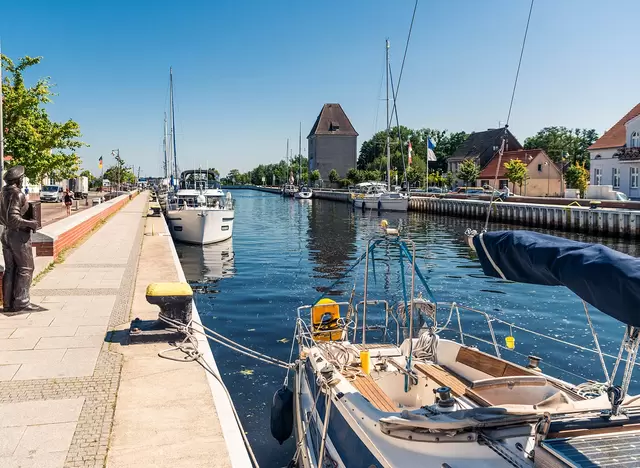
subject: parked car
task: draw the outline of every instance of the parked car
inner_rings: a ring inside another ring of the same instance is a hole
[[[450,193],[463,194],[484,194],[485,190],[481,187],[458,187],[450,192]]]

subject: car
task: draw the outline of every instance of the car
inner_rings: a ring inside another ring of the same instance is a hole
[[[41,187],[40,194],[40,201],[44,203],[45,202],[61,202],[63,197],[63,190],[62,186],[56,185],[46,185]]]
[[[484,194],[485,190],[481,187],[458,187],[450,192],[450,193],[461,194]]]

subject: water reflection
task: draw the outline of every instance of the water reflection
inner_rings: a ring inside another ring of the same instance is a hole
[[[335,203],[327,203],[316,199],[308,211],[308,228],[307,245],[310,261],[313,266],[314,278],[335,280],[341,276],[350,265],[351,261],[357,256],[355,221],[351,207],[347,204]],[[319,285],[314,287],[319,291],[324,291],[323,286]],[[340,294],[342,291],[333,291],[332,294]]]
[[[234,262],[233,240],[229,239],[222,242],[203,246],[180,244],[175,245],[186,278],[196,293],[213,294],[218,292],[216,285],[220,279],[232,277],[235,273]]]

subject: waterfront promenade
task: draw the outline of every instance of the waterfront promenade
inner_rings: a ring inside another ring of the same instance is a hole
[[[231,466],[205,371],[198,364],[163,360],[157,356],[158,349],[168,345],[121,345],[131,315],[146,317],[157,316],[157,310],[145,302],[144,291],[149,282],[177,280],[179,267],[167,253],[172,248],[170,236],[144,236],[147,219],[157,223],[162,218],[147,218],[147,194],[142,194],[126,205],[88,238],[45,274],[32,289],[32,302],[40,306],[40,311],[19,315],[0,314],[0,466],[7,468],[170,466]]]

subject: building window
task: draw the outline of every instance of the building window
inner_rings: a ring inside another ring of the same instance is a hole
[[[481,187],[484,187],[489,186],[489,180],[481,180]]]
[[[601,185],[602,183],[602,172],[601,168],[595,168],[594,171],[594,179],[595,185]]]
[[[594,159],[601,159],[601,155],[599,154],[597,155],[596,155]]]
[[[618,168],[613,168],[612,171],[612,184],[614,188],[619,188],[620,184],[620,169]]]
[[[637,167],[631,167],[630,170],[630,184],[631,188],[637,188],[639,187],[638,182],[639,184],[639,168]]]
[[[499,183],[499,189],[502,190],[506,188],[507,188],[508,184],[508,180],[500,180]]]
[[[542,172],[542,164],[538,164],[538,172]]]
[[[640,132],[636,131],[634,131],[631,136],[631,144],[630,146],[634,148],[640,148]]]

